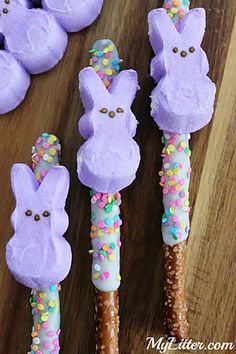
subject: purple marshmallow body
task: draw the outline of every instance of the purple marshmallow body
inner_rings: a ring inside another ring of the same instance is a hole
[[[133,70],[125,70],[115,77],[109,90],[107,90],[105,86],[93,68],[89,67],[82,70],[79,77],[81,97],[85,108],[85,113],[79,121],[79,130],[81,134],[86,140],[79,150],[77,158],[78,166],[78,179],[85,185],[97,191],[107,193],[113,193],[121,190],[132,183],[136,176],[136,172],[138,168],[140,160],[140,154],[138,145],[133,139],[136,132],[137,125],[137,121],[130,108],[135,97],[138,88],[137,73]]]
[[[151,76],[159,83],[153,91],[151,96],[152,102],[152,115],[161,130],[169,132],[182,134],[197,131],[206,125],[210,120],[212,116],[216,89],[214,84],[207,76],[209,69],[208,61],[205,53],[201,47],[201,43],[205,30],[205,10],[201,8],[197,8],[188,12],[184,17],[180,24],[178,31],[164,9],[155,9],[149,13],[149,33],[151,44],[156,55],[153,59],[151,65]]]
[[[10,59],[10,56],[17,61],[14,65],[16,69],[12,70],[13,66],[10,66],[8,72],[5,68],[5,60],[0,55],[0,74],[4,69],[4,75],[10,77],[11,84],[13,84],[11,96],[4,104],[4,97],[0,99],[0,114],[5,113],[15,108],[24,98],[29,86],[29,74],[38,74],[47,71],[56,65],[63,56],[67,46],[68,40],[67,32],[71,32],[78,31],[90,25],[100,13],[104,0],[47,0],[43,1],[43,8],[32,8],[30,1],[24,0],[15,0],[7,3],[0,0],[0,41],[3,42],[4,48]],[[19,72],[21,70],[22,86],[19,88]],[[0,86],[2,80],[2,76],[0,76]],[[16,74],[16,80],[13,79]]]
[[[30,288],[36,288],[43,289],[60,282],[66,277],[70,270],[72,257],[70,246],[63,236],[68,227],[68,217],[64,209],[69,187],[69,174],[66,168],[61,166],[54,167],[48,172],[40,186],[32,171],[27,165],[21,164],[15,164],[12,169],[11,175],[13,192],[16,200],[16,207],[12,215],[11,223],[15,232],[13,236],[9,241],[6,248],[6,255],[7,265],[17,281]]]

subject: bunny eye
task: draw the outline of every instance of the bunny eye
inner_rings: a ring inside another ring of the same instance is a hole
[[[124,110],[120,107],[119,106],[116,110],[117,113],[124,113]]]
[[[102,110],[101,108],[99,112],[104,113],[104,114],[108,113],[108,109],[106,108],[102,108]]]
[[[25,213],[26,216],[31,216],[32,215],[32,211],[31,210],[27,210]]]
[[[194,47],[190,47],[189,50],[190,53],[194,53],[195,49]]]
[[[44,211],[42,215],[45,217],[49,217],[50,215],[51,214],[47,211]]]
[[[177,53],[178,52],[178,48],[176,47],[174,47],[173,50],[174,53]]]

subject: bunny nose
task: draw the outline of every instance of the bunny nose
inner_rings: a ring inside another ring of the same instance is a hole
[[[116,117],[114,116],[116,115],[114,111],[110,111],[109,113],[109,117],[112,118]]]
[[[40,219],[40,217],[37,213],[34,217],[35,222],[36,221],[39,221]]]
[[[182,57],[186,57],[187,56],[187,52],[183,50],[184,51],[180,51],[182,52],[180,53]]]

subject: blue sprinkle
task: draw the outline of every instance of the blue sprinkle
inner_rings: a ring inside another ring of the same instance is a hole
[[[42,133],[42,137],[48,138],[47,137],[50,135],[47,133]]]
[[[170,230],[172,234],[176,235],[177,231],[177,228],[173,227],[171,227]]]
[[[114,221],[119,221],[120,219],[119,215],[116,214],[113,218]]]
[[[112,222],[111,218],[105,218],[105,220],[104,220],[106,225],[109,226],[113,225],[112,224]]]
[[[53,285],[51,286],[50,287],[50,291],[52,292],[56,292],[57,288],[57,285]]]
[[[103,57],[104,55],[103,51],[99,51],[97,55],[97,57]]]
[[[166,223],[168,220],[164,215],[162,218],[162,223]]]

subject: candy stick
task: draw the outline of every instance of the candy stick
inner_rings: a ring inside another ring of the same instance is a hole
[[[188,330],[186,296],[186,242],[189,232],[189,181],[191,170],[190,163],[189,134],[207,124],[212,115],[215,91],[215,87],[206,76],[209,67],[200,47],[205,28],[204,18],[205,14],[201,9],[197,9],[185,16],[189,9],[190,2],[182,0],[166,0],[163,4],[167,14],[172,20],[176,28],[171,23],[163,10],[154,10],[149,14],[150,40],[156,55],[151,64],[151,73],[153,77],[159,84],[152,94],[152,114],[159,127],[164,130],[163,138],[164,148],[162,153],[163,159],[160,184],[163,188],[163,196],[164,214],[162,220],[162,232],[164,243],[164,252],[166,276],[165,283],[165,324],[167,335],[173,337],[178,341],[188,338]],[[164,65],[162,59],[162,55],[166,55]],[[192,61],[197,56],[198,62]],[[167,84],[163,84],[163,76]],[[198,74],[192,76],[192,71]]]
[[[118,290],[121,280],[120,273],[120,227],[122,223],[119,215],[120,213],[121,195],[118,191],[122,189],[133,181],[139,164],[140,158],[138,146],[131,138],[135,133],[137,123],[130,109],[137,89],[137,80],[136,73],[130,70],[119,73],[120,67],[120,61],[117,50],[111,40],[101,40],[96,42],[90,52],[92,56],[89,64],[95,69],[84,69],[80,74],[80,88],[82,98],[86,111],[79,124],[80,133],[88,140],[80,149],[78,153],[78,176],[80,181],[91,188],[91,217],[92,225],[91,230],[92,248],[90,252],[93,258],[92,267],[92,281],[96,290],[95,302],[96,316],[96,354],[102,354],[119,353],[119,317],[118,313],[119,309]],[[112,141],[112,150],[107,143],[107,137]],[[90,105],[87,97],[92,97],[94,104]],[[96,141],[93,135],[92,126],[96,129]],[[91,148],[91,155],[85,155]],[[99,120],[95,121],[97,115]],[[126,125],[122,125],[126,121]]]
[[[69,174],[65,167],[59,166],[60,146],[58,139],[53,135],[44,132],[37,140],[32,152],[32,168],[35,173],[25,164],[14,164],[11,174],[13,192],[16,200],[16,208],[12,216],[12,223],[15,233],[8,243],[6,249],[6,256],[8,267],[16,279],[24,285],[32,289],[30,301],[34,323],[31,334],[32,338],[31,351],[27,354],[59,354],[60,314],[59,294],[60,288],[59,283],[66,277],[70,269],[72,256],[70,247],[66,240],[62,237],[68,226],[68,217],[64,209],[69,186]]]
[[[45,289],[32,289],[30,300],[30,303],[32,308],[33,322],[34,324],[32,329],[31,338],[32,336],[31,354],[37,354],[41,353],[46,354],[52,353],[57,354],[60,349],[59,343],[60,327],[60,303],[59,292],[61,288],[59,284],[57,285],[53,285]],[[32,149],[32,167],[37,181],[41,184],[48,171],[54,166],[58,166],[61,154],[61,147],[58,138],[52,134],[44,133],[36,140],[35,146]]]

